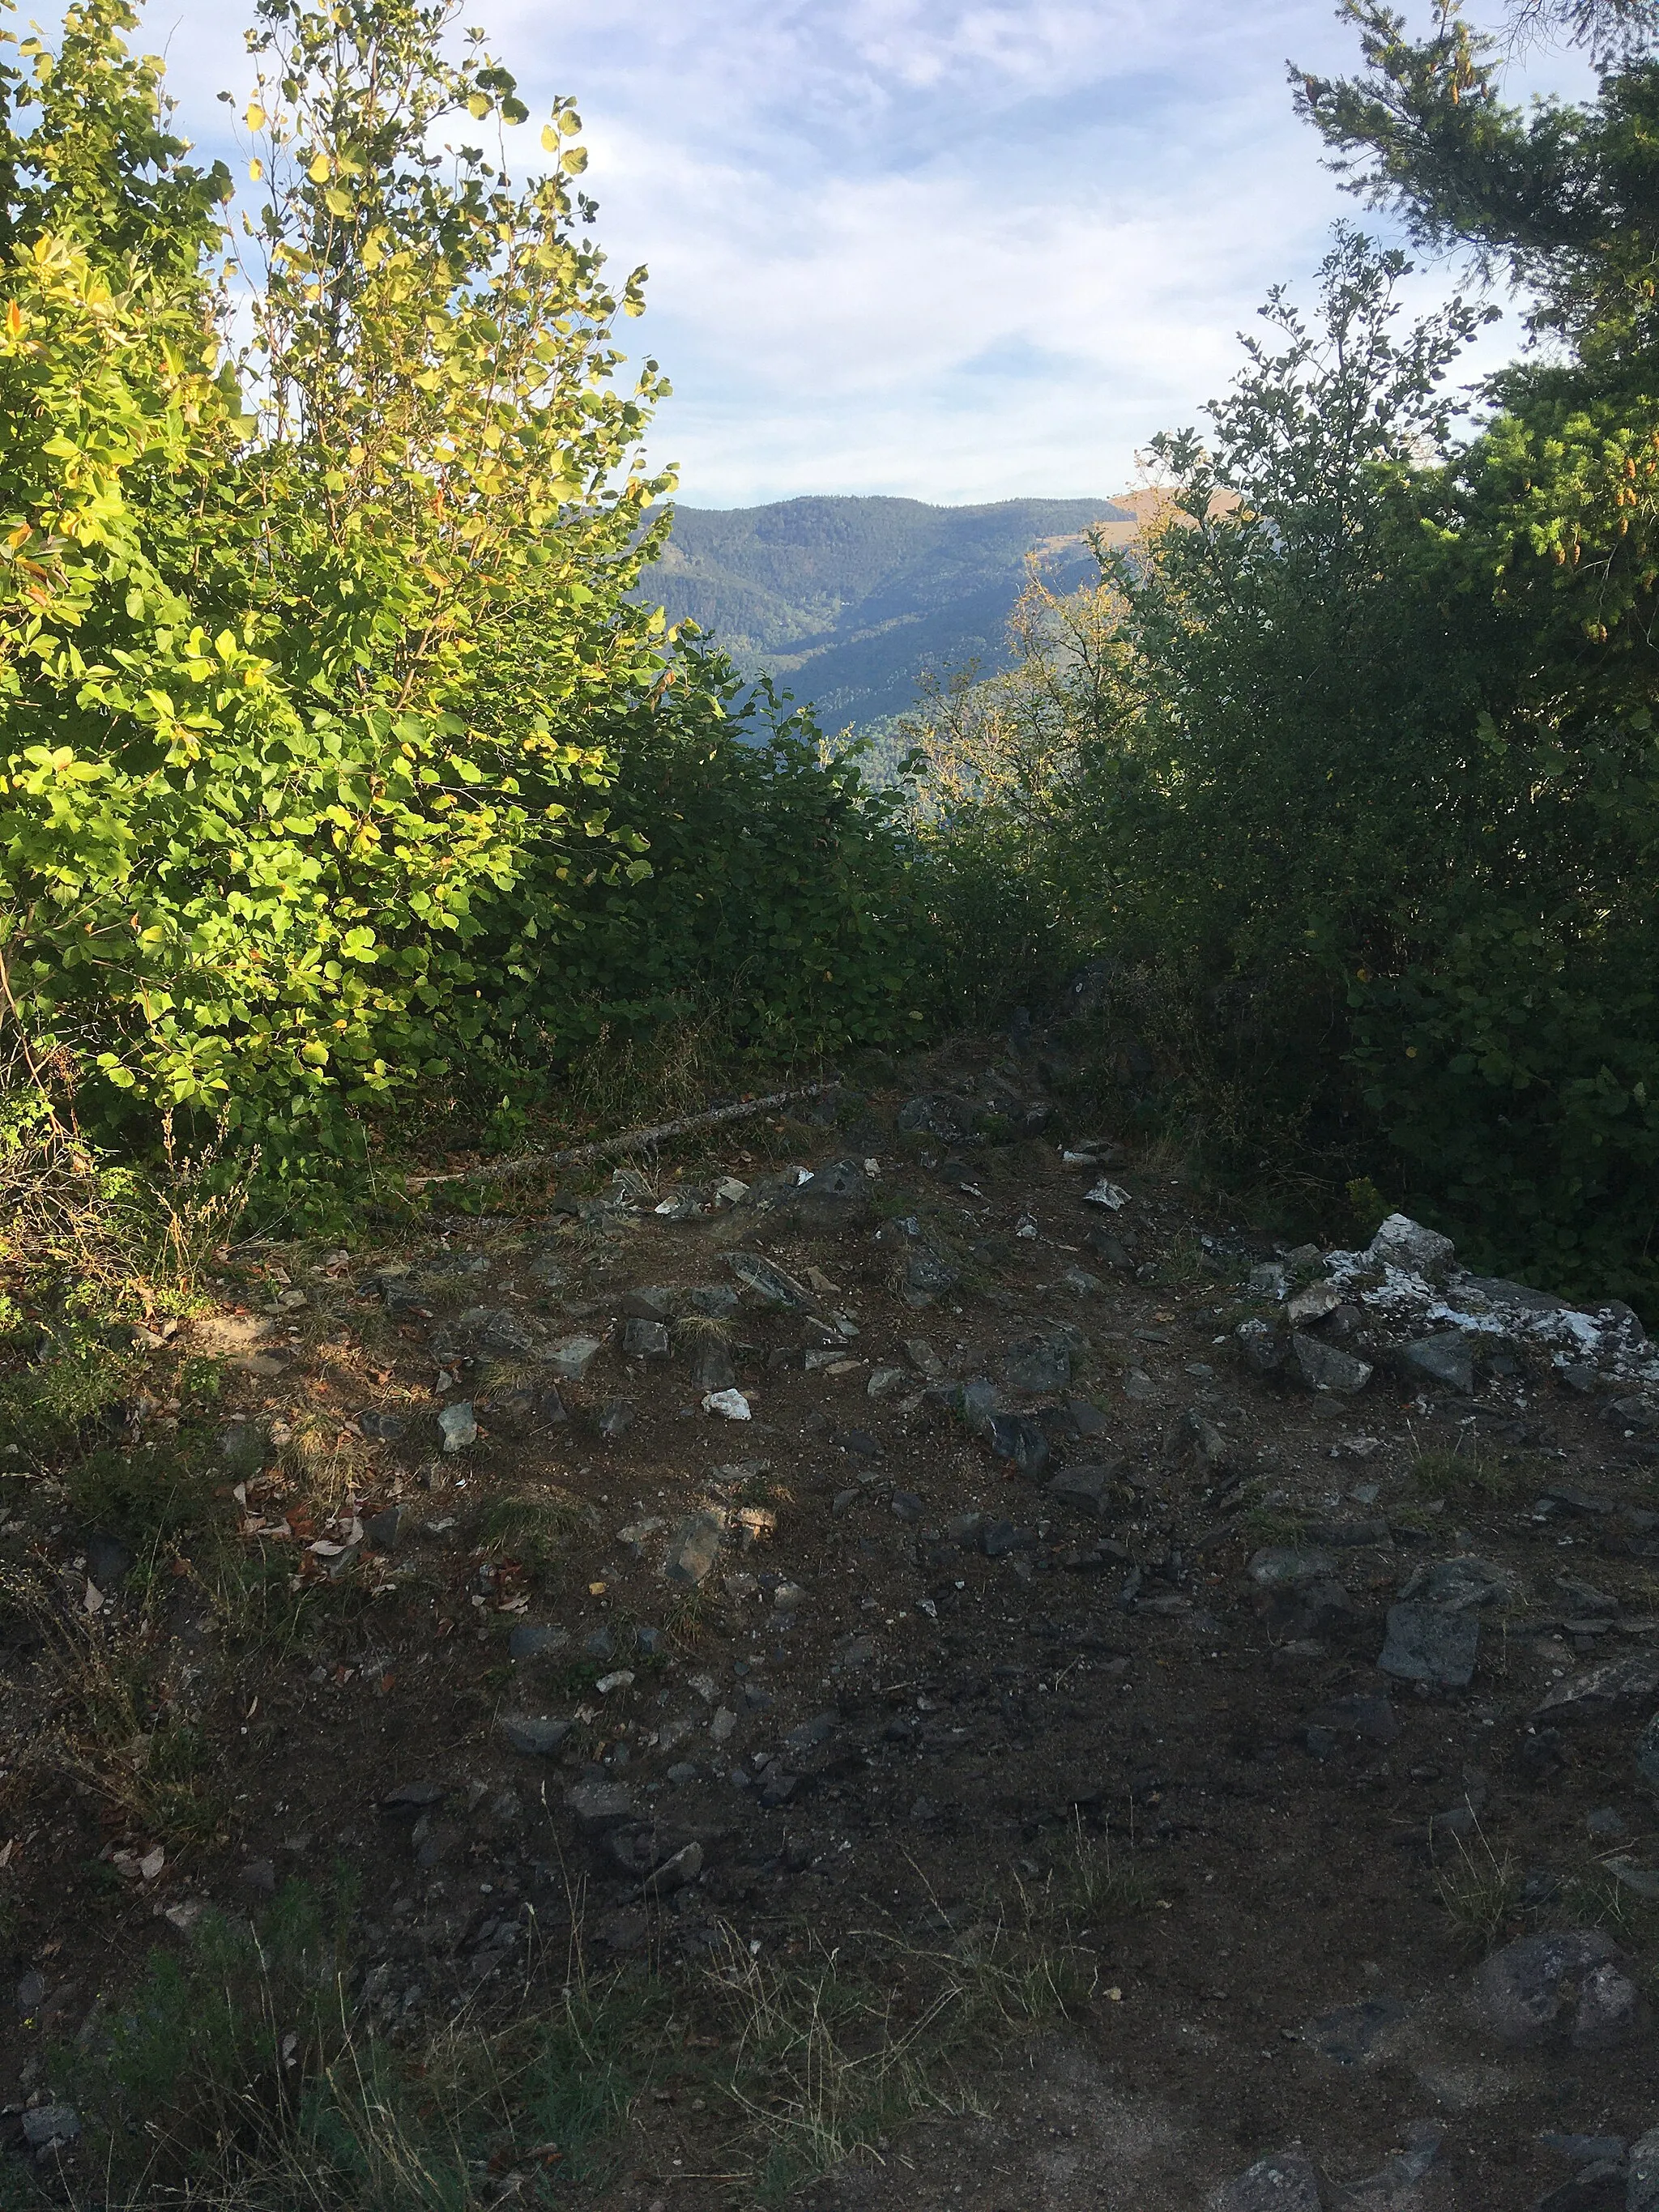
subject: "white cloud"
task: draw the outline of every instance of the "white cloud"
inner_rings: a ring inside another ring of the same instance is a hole
[[[681,462],[683,498],[730,504],[811,490],[883,490],[947,500],[1109,491],[1129,480],[1134,452],[1156,428],[1189,420],[1231,371],[1235,337],[1272,282],[1309,275],[1335,215],[1351,210],[1290,108],[1284,58],[1322,69],[1350,65],[1352,41],[1318,0],[480,0],[477,9],[533,108],[559,90],[577,95],[586,123],[604,240],[617,262],[651,265],[650,316],[627,333],[660,359],[677,387],[653,430],[653,452]],[[248,82],[234,13],[220,0],[174,0],[149,16],[149,38],[165,36],[189,121],[204,139],[227,119],[210,95]]]

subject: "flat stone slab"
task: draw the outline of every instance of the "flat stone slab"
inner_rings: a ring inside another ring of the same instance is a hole
[[[1479,1621],[1474,1613],[1404,1601],[1389,1608],[1386,1642],[1377,1662],[1382,1670],[1400,1679],[1422,1681],[1441,1687],[1466,1687],[1473,1679],[1479,1648]]]

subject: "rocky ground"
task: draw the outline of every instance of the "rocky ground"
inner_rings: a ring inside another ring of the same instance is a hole
[[[1632,1315],[1587,1314],[1460,1273],[1449,1247],[1395,1217],[1364,1252],[1279,1251],[1210,1211],[1182,1179],[1059,1115],[1025,1063],[964,1046],[892,1091],[827,1095],[813,1124],[745,1124],[689,1170],[621,1170],[535,1218],[454,1217],[396,1249],[242,1249],[226,1261],[216,1311],[158,1340],[103,1488],[15,1453],[1,1542],[45,1560],[85,1668],[142,1662],[143,1690],[100,1720],[63,1665],[64,1638],[20,1604],[7,1631],[5,1871],[17,1995],[0,2043],[14,2143],[75,2179],[76,2130],[53,2045],[95,2043],[150,1946],[184,1948],[209,1901],[239,1913],[337,1857],[357,1870],[356,1993],[381,2033],[411,2045],[461,2003],[502,2003],[579,1929],[587,1960],[708,1985],[837,1955],[906,2035],[943,1975],[1017,1976],[1028,1945],[1054,2002],[1007,2002],[874,2145],[809,2186],[813,2206],[1001,2212],[1659,2208],[1652,2005],[1659,1954],[1659,1368]],[[755,2141],[672,2072],[635,2105],[594,2200],[628,2212],[686,2212],[754,2201]],[[211,1518],[140,1542],[133,1507],[213,1374]],[[260,1593],[257,1638],[227,1589]]]

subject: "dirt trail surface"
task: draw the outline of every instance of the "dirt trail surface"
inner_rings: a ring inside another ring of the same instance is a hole
[[[986,1050],[933,1065],[926,1088],[820,1101],[821,1124],[736,1135],[685,1173],[626,1170],[540,1219],[459,1220],[394,1252],[248,1255],[222,1308],[154,1351],[146,1419],[153,1439],[181,1356],[223,1361],[217,1511],[282,1589],[318,1595],[290,1641],[247,1656],[185,1565],[160,1616],[166,1713],[210,1743],[223,1812],[208,1838],[162,1841],[88,1771],[43,1777],[31,1754],[61,1701],[49,1641],[14,1638],[5,1707],[16,2002],[0,2045],[14,2106],[54,2093],[46,2045],[97,2025],[151,1945],[182,1946],[204,1900],[240,1911],[337,1854],[359,1869],[362,2002],[386,2033],[411,2039],[460,1999],[507,2002],[533,1941],[551,1953],[579,1896],[589,1957],[686,1972],[845,1949],[897,1990],[902,1957],[960,1957],[990,1915],[1012,1927],[1087,1864],[1062,1933],[1073,2001],[971,2062],[951,2095],[806,2191],[820,2211],[1145,2212],[1655,2207],[1659,2160],[1631,2149],[1659,2119],[1651,2019],[1659,1870],[1659,1517],[1645,1340],[1620,1309],[1585,1318],[1457,1275],[1455,1256],[1400,1224],[1360,1255],[1279,1252],[1206,1209],[1182,1181],[1060,1121],[1030,1073]],[[690,2212],[751,2200],[750,2154],[672,2083],[636,2108],[599,2201],[633,2212]],[[114,1645],[155,1591],[116,1534],[15,1510],[11,1538],[49,1546],[70,1605]]]

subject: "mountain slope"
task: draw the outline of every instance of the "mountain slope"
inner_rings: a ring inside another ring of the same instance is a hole
[[[671,623],[691,618],[716,638],[747,671],[772,675],[799,698],[814,702],[830,726],[872,724],[911,706],[924,668],[946,674],[975,659],[987,671],[1003,663],[1005,627],[1035,552],[1060,588],[1074,588],[1096,574],[1085,532],[1097,524],[1119,538],[1134,529],[1133,508],[1107,499],[1022,500],[951,508],[897,497],[811,496],[748,509],[709,510],[676,506],[673,532],[641,595],[661,599]]]

